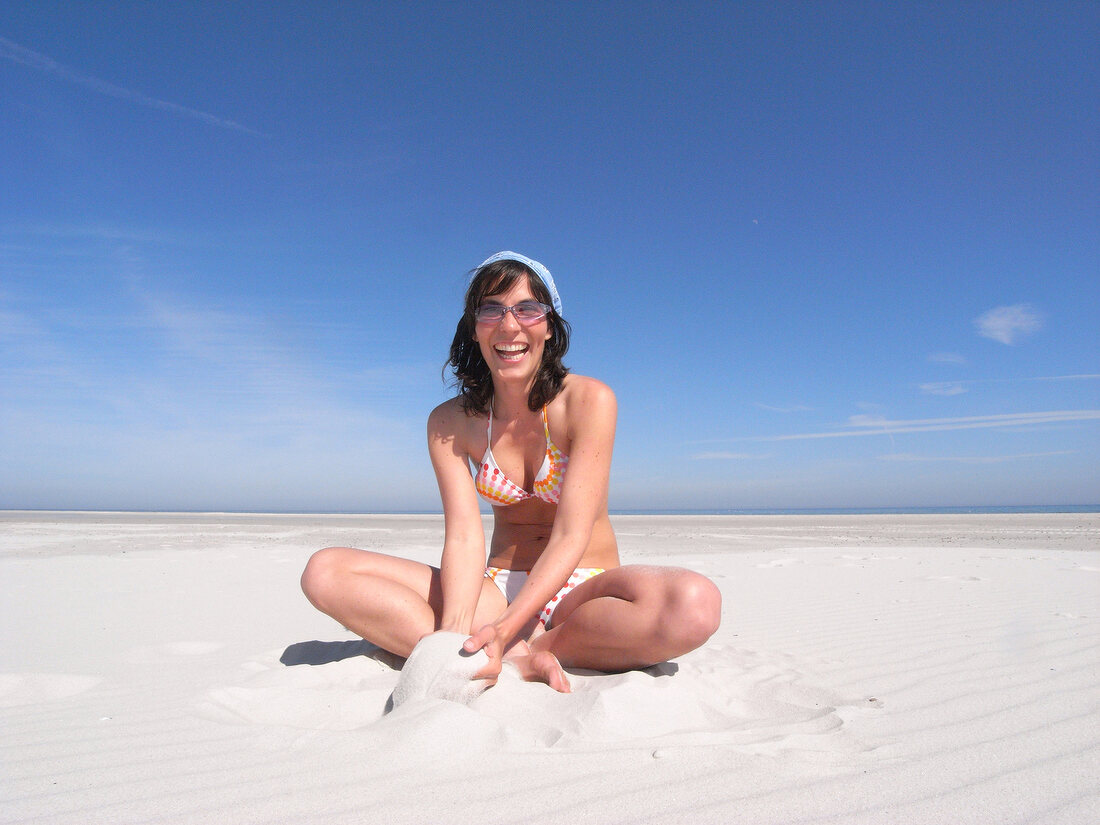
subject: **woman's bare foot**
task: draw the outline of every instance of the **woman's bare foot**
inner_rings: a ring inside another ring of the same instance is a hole
[[[571,693],[571,686],[562,667],[554,655],[548,651],[532,652],[526,642],[519,641],[504,655],[503,660],[511,663],[515,666],[524,681],[541,682],[562,693]]]

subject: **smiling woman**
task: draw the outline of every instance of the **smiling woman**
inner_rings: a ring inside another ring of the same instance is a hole
[[[603,382],[570,373],[561,361],[568,349],[570,331],[553,278],[543,264],[511,251],[492,256],[473,272],[448,359],[455,376],[459,395],[434,409],[428,420],[428,443],[445,515],[445,539],[439,568],[373,552],[340,547],[322,549],[310,559],[301,582],[310,602],[371,642],[406,657],[422,639],[439,631],[461,633],[466,653],[485,652],[489,661],[473,678],[494,683],[505,659],[513,663],[522,676],[568,692],[570,683],[562,666],[618,671],[648,666],[691,651],[716,631],[720,617],[720,592],[710,580],[685,569],[620,565],[616,541],[607,512],[608,486],[617,412],[615,396]],[[478,495],[493,505],[494,525],[487,565]]]
[[[563,359],[568,350],[571,328],[562,316],[562,304],[552,277],[542,265],[517,253],[503,252],[491,257],[476,270],[467,291],[463,316],[459,321],[451,347],[449,363],[456,377],[464,410],[471,413],[486,414],[493,391],[490,367],[478,340],[479,325],[488,335],[501,330],[494,328],[492,318],[496,317],[498,323],[505,321],[505,314],[497,312],[506,297],[521,280],[533,302],[550,306],[551,311],[544,313],[546,332],[542,345],[543,358],[534,360],[538,368],[529,403],[532,411],[539,409],[560,391],[567,372]],[[511,312],[519,326],[541,326],[538,318],[522,320],[519,313]],[[502,342],[500,347],[517,349],[517,343]]]

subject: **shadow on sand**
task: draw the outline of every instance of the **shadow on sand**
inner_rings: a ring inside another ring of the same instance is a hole
[[[327,642],[317,640],[295,643],[288,646],[280,657],[280,662],[287,666],[309,665],[320,666],[359,656],[366,656],[382,663],[396,670],[400,670],[404,663],[404,659],[364,640],[356,640]]]

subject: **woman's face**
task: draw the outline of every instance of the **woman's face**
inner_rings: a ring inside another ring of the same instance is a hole
[[[541,364],[545,342],[551,338],[552,333],[547,317],[528,326],[520,323],[510,311],[499,322],[491,323],[476,322],[474,336],[494,380],[533,380]],[[505,292],[486,296],[482,303],[512,306],[524,301],[536,301],[526,277],[521,277]]]

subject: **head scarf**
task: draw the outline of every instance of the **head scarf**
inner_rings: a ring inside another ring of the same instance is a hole
[[[553,308],[558,315],[562,317],[562,303],[551,274],[547,268],[541,263],[516,252],[508,251],[500,251],[487,259],[476,269],[475,273],[489,265],[504,260],[509,260],[518,262],[526,266],[536,274],[546,287],[551,297]]]

